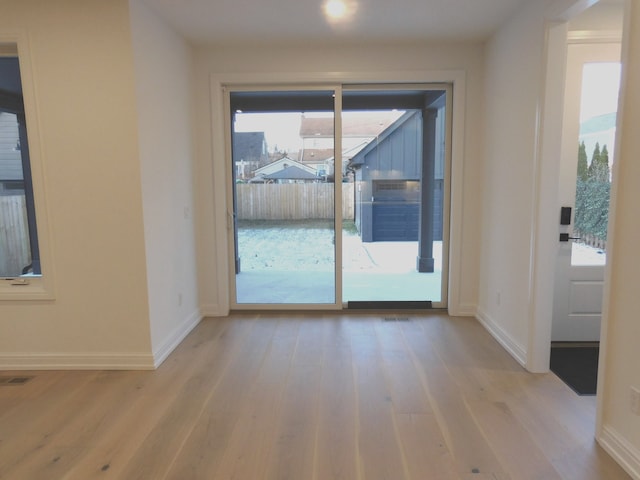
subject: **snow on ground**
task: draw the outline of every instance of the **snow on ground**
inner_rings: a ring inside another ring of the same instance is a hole
[[[252,222],[244,221],[239,224],[238,235],[238,249],[240,253],[242,271],[254,271],[268,269],[276,269],[280,271],[333,271],[335,260],[333,223],[329,221],[284,221],[270,222],[266,221]],[[343,270],[352,272],[381,271],[415,271],[417,251],[417,242],[382,242],[362,243],[353,224],[348,223],[343,230]],[[434,242],[434,251],[437,270],[441,269],[441,242]]]
[[[606,263],[606,252],[601,249],[596,248],[580,243],[573,243],[571,261],[572,265],[587,266],[604,266]]]

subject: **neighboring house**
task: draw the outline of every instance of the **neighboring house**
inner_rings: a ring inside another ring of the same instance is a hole
[[[308,117],[303,115],[301,120],[300,133],[303,143],[303,147],[299,154],[299,158],[302,163],[314,167],[321,176],[332,176],[334,167],[334,117]],[[386,128],[394,122],[402,113],[398,111],[350,111],[344,113],[342,120],[342,146],[343,156],[342,160],[343,174],[346,173],[346,166],[352,156],[374,139]]]
[[[0,195],[7,195],[24,194],[24,182],[22,160],[19,139],[19,130],[16,109],[21,103],[22,90],[17,62],[14,58],[0,58]]]
[[[269,163],[269,156],[264,132],[235,132],[233,135],[233,146],[232,155],[235,168],[235,178],[242,180],[248,179],[254,176],[253,172]]]
[[[412,110],[406,113],[380,134],[378,141],[370,143],[353,157],[349,163],[348,169],[354,171],[357,188],[355,190],[355,222],[363,241],[417,241],[419,237],[420,203],[422,150],[422,111]],[[443,155],[437,155],[435,164],[433,202],[434,219],[433,240],[442,240],[442,210],[444,171]]]
[[[24,184],[21,153],[19,139],[18,125],[15,114],[0,111],[0,195],[11,195],[24,194]]]
[[[315,169],[294,160],[288,157],[284,157],[256,170],[253,177],[248,181],[251,183],[263,183],[269,180],[284,180],[284,178],[274,174],[286,175],[290,175],[289,180],[296,179],[306,181],[311,181],[311,179],[320,180]],[[289,172],[284,173],[283,171]]]
[[[319,178],[316,173],[312,173],[307,170],[295,165],[291,165],[273,173],[263,176],[264,181],[268,183],[315,183],[319,181]]]

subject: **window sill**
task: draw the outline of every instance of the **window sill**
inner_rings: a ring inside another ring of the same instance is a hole
[[[12,278],[4,278],[0,279],[0,302],[7,301],[23,301],[46,300],[53,300],[54,296],[50,286],[42,277],[34,276],[23,276]]]

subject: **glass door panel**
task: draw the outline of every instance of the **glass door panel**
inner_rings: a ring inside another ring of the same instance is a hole
[[[424,308],[444,303],[442,258],[446,216],[445,211],[447,184],[447,88],[437,89],[396,90],[345,90],[343,94],[342,130],[344,193],[353,206],[343,218],[343,284],[342,295],[349,308],[370,308],[382,304],[413,308]]]
[[[235,285],[235,304],[244,307],[252,305],[283,305],[294,304],[331,305],[336,303],[335,271],[334,194],[334,90],[293,91],[239,91],[230,93],[232,152],[234,273]]]
[[[583,64],[580,105],[579,145],[575,193],[574,237],[581,238],[572,244],[571,266],[604,266],[606,262],[606,242],[611,184],[611,170],[613,165],[618,97],[620,80],[621,66],[620,62],[595,62]]]

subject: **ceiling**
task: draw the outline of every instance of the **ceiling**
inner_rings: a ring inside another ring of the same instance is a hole
[[[170,26],[196,45],[314,44],[319,45],[400,43],[466,41],[480,41],[486,38],[528,0],[346,0],[353,15],[351,19],[332,23],[325,18],[322,0],[141,0],[164,18]]]

